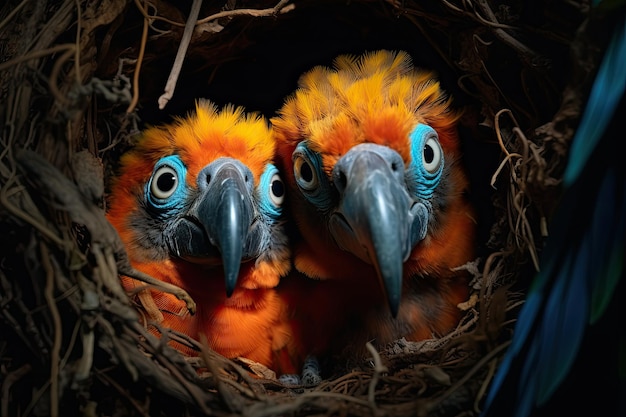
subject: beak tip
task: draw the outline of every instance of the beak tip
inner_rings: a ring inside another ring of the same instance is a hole
[[[392,270],[387,269],[387,273],[383,272],[386,269],[381,269],[379,263],[376,264],[379,277],[382,281],[383,286],[389,309],[394,319],[397,318],[402,298],[403,276],[402,272],[403,270],[402,263],[399,258],[395,268],[389,268]]]
[[[394,319],[397,318],[398,313],[399,309],[399,300],[393,299],[389,299],[388,301],[391,314]]]
[[[238,273],[234,273],[236,274],[226,274],[225,281],[225,287],[226,295],[229,299],[231,297],[235,289],[237,281]]]

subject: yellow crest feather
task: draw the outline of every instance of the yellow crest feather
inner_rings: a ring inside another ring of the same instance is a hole
[[[429,124],[443,136],[452,129],[459,116],[449,108],[450,100],[442,90],[434,74],[414,67],[411,58],[406,52],[381,50],[359,56],[343,55],[336,58],[332,68],[316,66],[300,78],[298,90],[289,98],[272,121],[279,141],[287,141],[293,145],[306,138],[310,148],[324,154],[324,166],[328,167],[354,145],[363,142],[380,143],[396,149],[407,162],[411,158],[407,136],[418,123]],[[442,146],[446,146],[444,137]]]
[[[172,124],[148,128],[144,131],[134,149],[122,158],[121,163],[123,167],[129,167],[143,177],[149,176],[156,161],[164,156],[178,154],[187,167],[189,184],[193,186],[198,172],[207,164],[221,157],[230,157],[244,162],[251,170],[257,182],[267,163],[273,162],[274,146],[274,138],[268,120],[258,113],[245,113],[244,108],[226,104],[220,111],[214,103],[202,99],[197,102],[195,111],[186,117],[177,117]]]

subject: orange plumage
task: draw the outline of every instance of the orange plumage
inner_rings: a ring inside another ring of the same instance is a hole
[[[109,200],[108,219],[118,231],[134,267],[158,279],[178,286],[187,291],[197,304],[197,312],[193,316],[188,313],[184,304],[172,295],[154,290],[142,293],[137,297],[152,318],[162,319],[159,325],[174,329],[198,340],[201,334],[206,335],[210,347],[227,358],[246,357],[282,372],[295,371],[275,361],[278,353],[288,341],[288,330],[284,324],[284,308],[280,305],[274,288],[290,268],[289,250],[282,215],[282,183],[273,164],[274,144],[271,127],[266,119],[256,114],[246,114],[242,108],[227,106],[220,111],[210,102],[200,99],[195,112],[170,124],[145,130],[135,147],[121,158],[119,172],[112,184]],[[144,284],[123,276],[123,285],[129,292]],[[181,344],[170,342],[173,346],[190,355],[198,354]]]
[[[461,315],[457,305],[468,298],[468,286],[466,274],[454,269],[474,259],[475,215],[468,198],[469,180],[462,166],[456,123],[460,114],[452,110],[449,99],[441,89],[433,73],[414,68],[408,53],[379,51],[357,57],[341,56],[336,59],[333,68],[317,67],[302,76],[298,88],[286,101],[272,122],[277,138],[277,162],[286,179],[290,209],[298,236],[293,246],[294,264],[298,272],[311,279],[291,278],[281,282],[281,294],[293,307],[294,324],[302,353],[318,355],[363,352],[366,341],[372,340],[380,346],[402,337],[416,341],[445,334],[455,327]]]

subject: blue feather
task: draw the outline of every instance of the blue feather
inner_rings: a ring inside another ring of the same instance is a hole
[[[582,250],[579,257],[570,259],[570,267],[563,270],[556,279],[556,283],[548,296],[546,310],[544,315],[545,319],[540,323],[539,335],[532,342],[539,344],[539,356],[537,362],[540,366],[529,364],[528,368],[531,373],[530,377],[537,380],[538,388],[536,394],[536,405],[542,405],[551,395],[565,376],[576,355],[585,327],[587,313],[588,309],[585,301],[587,290],[584,279],[586,274],[585,267],[588,257],[587,250]],[[534,398],[530,397],[526,400],[532,407]]]
[[[602,62],[589,96],[588,103],[570,149],[570,159],[564,175],[564,186],[570,186],[578,178],[590,155],[605,131],[624,92],[626,84],[626,25],[623,19],[618,25]]]
[[[598,236],[598,243],[604,243],[604,250],[607,256],[603,264],[598,266],[598,273],[592,289],[591,301],[590,324],[594,324],[603,314],[612,298],[616,286],[624,267],[624,259],[626,252],[625,242],[626,226],[626,193],[622,183],[621,200],[619,198],[619,186],[616,182],[618,174],[613,171],[605,179],[599,193],[598,200],[607,203],[598,205],[599,212],[595,218],[608,223],[603,229],[606,233]],[[608,203],[610,200],[614,204]]]
[[[581,344],[590,324],[596,323],[603,315],[612,300],[619,281],[624,275],[624,265],[626,230],[626,184],[623,161],[615,151],[616,129],[610,124],[617,124],[617,108],[624,109],[624,92],[626,85],[626,26],[623,17],[617,26],[598,71],[583,115],[570,149],[570,157],[564,176],[564,194],[551,223],[552,230],[541,260],[541,268],[528,292],[526,302],[520,310],[512,341],[494,377],[485,401],[482,416],[511,415],[526,417],[549,401],[568,375],[578,355]]]

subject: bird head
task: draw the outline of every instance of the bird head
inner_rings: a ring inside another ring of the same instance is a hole
[[[378,51],[357,57],[345,55],[337,57],[332,68],[318,66],[301,76],[298,88],[286,101],[272,121],[277,138],[278,159],[285,174],[293,215],[302,237],[295,250],[295,267],[308,276],[322,279],[374,275],[380,279],[392,313],[398,312],[404,275],[431,274],[448,267],[443,255],[434,250],[434,246],[450,246],[446,239],[455,240],[452,234],[443,239],[447,223],[452,222],[453,202],[463,194],[469,182],[458,164],[459,146],[455,124],[460,116],[451,109],[449,97],[442,91],[433,73],[414,68],[409,55],[403,52]],[[464,205],[461,223],[466,223],[472,209]],[[454,233],[471,233],[470,226]]]
[[[195,275],[204,277],[223,272],[226,294],[230,297],[238,281],[250,286],[275,286],[288,268],[289,249],[283,233],[282,208],[285,188],[273,162],[274,144],[271,127],[266,119],[256,114],[246,114],[242,108],[229,105],[220,110],[208,100],[199,100],[195,112],[168,125],[147,128],[141,135],[135,147],[121,158],[119,172],[111,187],[107,217],[120,233],[132,263],[159,263],[166,271],[161,278],[180,285],[190,269],[200,273]],[[264,269],[275,271],[261,283],[259,276],[241,278],[241,265],[251,263],[255,266],[246,270],[246,274],[253,274],[266,263],[278,267]]]

